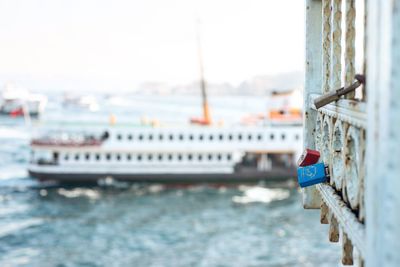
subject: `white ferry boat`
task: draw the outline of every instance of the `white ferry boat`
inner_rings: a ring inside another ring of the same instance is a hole
[[[288,94],[273,94],[270,101],[280,106],[270,109],[268,116],[260,114],[248,117],[241,125],[221,126],[212,123],[204,87],[203,90],[203,117],[190,119],[191,124],[183,127],[159,126],[155,123],[144,122],[140,125],[131,125],[117,124],[114,117],[110,116],[110,125],[102,126],[85,126],[91,130],[75,130],[71,127],[64,127],[51,131],[46,130],[44,135],[39,135],[32,139],[31,146],[32,151],[29,169],[30,175],[42,180],[54,180],[64,182],[90,182],[110,177],[119,180],[126,180],[142,182],[164,182],[182,183],[205,182],[248,182],[285,180],[295,176],[295,160],[301,155],[302,145],[301,107],[297,107],[282,100],[297,96]]]
[[[172,127],[147,127],[121,128],[113,126],[84,133],[82,132],[53,134],[32,139],[31,146],[31,159],[29,167],[30,175],[42,180],[53,180],[65,182],[88,182],[110,177],[119,180],[126,180],[144,182],[172,182],[176,183],[209,182],[254,182],[262,180],[280,180],[295,177],[295,160],[301,154],[302,144],[302,129],[300,124],[291,124],[278,125],[274,124],[268,127],[264,126],[219,127],[209,126]]]
[[[88,182],[110,177],[119,180],[126,180],[144,182],[165,182],[182,183],[205,182],[254,182],[262,180],[281,180],[295,177],[295,160],[301,155],[302,143],[301,108],[283,103],[279,109],[272,108],[267,116],[259,115],[247,117],[247,123],[230,126],[221,126],[212,123],[204,84],[202,88],[203,104],[203,118],[191,118],[191,125],[184,127],[157,126],[156,124],[145,124],[140,127],[131,125],[127,127],[122,127],[115,124],[115,118],[110,117],[110,126],[91,127],[89,131],[74,131],[70,128],[66,131],[50,132],[32,139],[31,146],[32,151],[29,169],[30,175],[42,180],[55,180],[65,182]],[[271,95],[272,103],[280,103],[279,98],[287,99],[291,95]]]

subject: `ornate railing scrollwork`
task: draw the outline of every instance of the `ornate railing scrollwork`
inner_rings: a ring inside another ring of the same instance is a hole
[[[346,134],[344,154],[345,160],[345,172],[344,179],[345,188],[344,193],[348,202],[353,210],[357,210],[359,206],[360,184],[359,174],[360,172],[360,130],[354,127],[355,126],[350,126]]]
[[[334,185],[337,190],[341,192],[343,188],[344,172],[345,161],[343,156],[345,137],[345,133],[347,128],[347,124],[337,119],[334,127],[333,134],[332,139],[333,137],[332,148],[332,180],[334,181]]]

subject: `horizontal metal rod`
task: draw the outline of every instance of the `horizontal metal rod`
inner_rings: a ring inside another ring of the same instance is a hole
[[[339,100],[340,97],[349,93],[353,91],[363,84],[365,84],[365,76],[360,74],[355,75],[355,81],[354,83],[347,87],[342,87],[334,91],[329,92],[321,96],[320,96],[314,100],[314,103],[317,109],[318,109],[332,102]]]

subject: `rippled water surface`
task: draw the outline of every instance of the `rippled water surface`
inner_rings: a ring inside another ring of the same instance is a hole
[[[160,185],[142,185],[111,182],[93,186],[79,186],[71,187],[39,183],[26,175],[26,166],[29,152],[28,145],[30,132],[22,122],[0,117],[0,266],[277,266],[337,266],[340,259],[340,247],[328,242],[328,226],[319,224],[319,211],[303,211],[297,189],[287,186],[279,188],[270,185],[222,187],[199,185],[187,187],[167,187]]]

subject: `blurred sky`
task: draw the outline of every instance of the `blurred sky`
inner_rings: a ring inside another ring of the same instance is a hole
[[[198,16],[202,22],[201,28],[206,79],[212,82],[229,82],[235,84],[259,74],[274,74],[293,71],[302,71],[304,63],[304,14],[303,1],[292,0],[153,0],[2,0],[0,6],[0,84],[10,80],[34,89],[65,89],[127,90],[147,81],[158,81],[170,83],[186,83],[198,79],[198,62],[195,32],[195,21]]]

